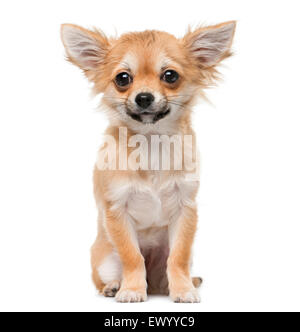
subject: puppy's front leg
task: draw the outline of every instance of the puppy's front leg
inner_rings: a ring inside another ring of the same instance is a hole
[[[169,227],[170,249],[170,255],[168,259],[168,265],[167,269],[170,295],[173,301],[178,302],[188,303],[201,302],[198,293],[193,284],[190,275],[190,269],[192,245],[196,231],[197,219],[197,212],[195,207],[184,207],[181,216],[177,220],[173,221]]]
[[[130,222],[108,207],[106,210],[106,228],[119,254],[122,263],[123,273],[121,287],[116,296],[116,300],[119,302],[144,302],[147,298],[147,294],[146,290],[147,286],[144,259],[139,249],[137,238],[136,234]]]

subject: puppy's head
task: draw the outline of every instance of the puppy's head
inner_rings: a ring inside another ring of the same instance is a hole
[[[216,68],[220,61],[229,56],[236,22],[228,22],[219,25],[202,28],[188,32],[183,38],[178,39],[168,33],[156,31],[150,31],[131,33],[123,35],[118,39],[109,39],[102,33],[96,30],[92,31],[84,29],[78,26],[68,24],[62,25],[62,39],[69,60],[83,70],[90,81],[94,82],[94,88],[97,93],[104,93],[103,100],[110,112],[111,120],[124,122],[133,129],[149,127],[153,129],[158,125],[172,125],[185,116],[187,106],[192,103],[196,95],[204,88],[212,84],[216,76]]]

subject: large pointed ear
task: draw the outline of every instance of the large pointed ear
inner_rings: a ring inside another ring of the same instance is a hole
[[[61,27],[61,36],[67,55],[69,61],[75,64],[85,71],[92,71],[98,68],[98,67],[104,60],[108,50],[109,46],[108,40],[101,32],[97,31],[91,31],[75,25],[69,24],[63,24]]]
[[[187,49],[191,57],[195,59],[201,67],[210,67],[215,65],[225,58],[231,54],[230,49],[235,31],[236,23],[235,21],[228,22],[213,26],[202,28],[196,29],[198,30],[188,32],[183,39],[184,45]]]

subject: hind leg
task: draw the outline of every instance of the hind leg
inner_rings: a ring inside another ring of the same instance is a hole
[[[103,295],[106,297],[115,297],[116,294],[120,288],[120,281],[116,281],[118,280],[110,282],[103,288]]]
[[[94,244],[92,251],[93,280],[97,289],[105,296],[109,297],[113,297],[119,289],[122,276],[122,269],[120,260],[117,253],[116,254],[113,250],[108,252],[107,253],[108,249],[103,246],[103,250],[101,252],[101,246],[97,245],[96,248]],[[101,259],[99,259],[99,253],[101,253]]]
[[[91,249],[92,278],[95,285],[99,292],[106,296],[110,297],[114,296],[119,289],[122,276],[122,269],[120,260],[118,254],[114,250],[113,246],[108,240],[103,229],[99,226],[99,233],[96,240]]]

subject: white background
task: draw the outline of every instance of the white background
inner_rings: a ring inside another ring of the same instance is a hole
[[[300,157],[299,30],[297,1],[217,1],[211,0],[115,1],[2,1],[0,7],[0,92],[0,282],[0,310],[47,311],[184,311],[245,311],[300,310],[300,267],[299,263],[300,243]],[[213,105],[203,103],[195,107],[194,126],[198,134],[202,161],[201,189],[199,199],[200,220],[194,255],[194,274],[205,278],[201,292],[202,304],[174,304],[166,297],[150,297],[148,302],[139,304],[117,304],[114,300],[98,297],[90,278],[89,249],[96,235],[96,210],[92,192],[92,170],[101,136],[107,124],[104,114],[95,111],[99,100],[90,98],[89,85],[77,68],[65,62],[59,31],[61,23],[75,23],[88,27],[97,26],[110,35],[133,30],[162,29],[181,37],[189,24],[205,23],[212,24],[234,19],[239,20],[234,45],[235,56],[227,61],[223,69],[224,81],[208,93]]]

